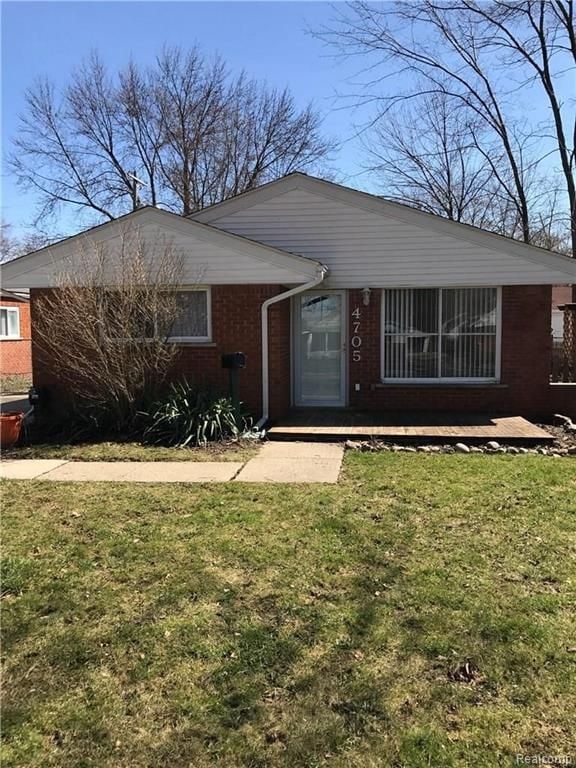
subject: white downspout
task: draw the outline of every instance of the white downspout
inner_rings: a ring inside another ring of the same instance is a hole
[[[272,297],[263,302],[261,309],[262,364],[262,416],[255,426],[254,430],[260,430],[268,420],[269,416],[269,347],[268,308],[274,304],[311,289],[323,282],[329,269],[323,265],[319,265],[315,278],[309,282]]]

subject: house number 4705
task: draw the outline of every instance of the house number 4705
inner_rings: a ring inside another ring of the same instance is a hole
[[[361,311],[359,307],[356,307],[352,313],[352,334],[350,342],[352,349],[352,358],[354,362],[359,362],[362,358],[360,349],[362,345],[361,326]]]

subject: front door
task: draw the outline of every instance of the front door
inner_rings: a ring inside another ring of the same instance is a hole
[[[293,303],[294,323],[294,403],[298,406],[344,406],[346,402],[345,349],[345,292],[308,292],[296,296]]]

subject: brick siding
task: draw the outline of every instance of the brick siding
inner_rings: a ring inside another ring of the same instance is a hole
[[[262,393],[261,376],[261,306],[265,300],[286,290],[280,286],[268,285],[226,285],[211,287],[212,323],[212,342],[208,344],[181,345],[173,369],[172,378],[176,379],[184,376],[191,382],[214,385],[225,392],[229,391],[229,372],[221,367],[221,354],[243,351],[247,357],[247,367],[239,371],[240,397],[256,420],[261,414]],[[276,419],[289,409],[290,401],[290,317],[289,300],[272,306],[269,311],[270,414]],[[33,335],[33,365],[35,386],[47,386],[54,394],[65,397],[65,383],[61,381]],[[32,314],[34,319],[39,297],[48,292],[34,288],[31,292]]]
[[[13,376],[13,375],[30,376],[32,371],[31,333],[30,310],[30,302],[13,300],[3,298],[0,303],[2,307],[19,308],[20,334],[20,339],[0,339],[0,377]]]
[[[212,346],[182,346],[176,363],[175,375],[184,374],[189,380],[215,384],[224,391],[228,391],[228,380],[229,372],[221,367],[221,354],[239,351],[245,353],[247,358],[247,367],[239,371],[240,397],[252,414],[257,418],[261,415],[262,397],[261,306],[265,300],[286,290],[279,286],[262,285],[234,286],[212,286],[211,292],[212,310]],[[290,301],[283,301],[269,308],[269,360],[270,382],[270,412],[273,417],[278,417],[290,407]]]
[[[358,409],[465,411],[508,413],[536,417],[548,415],[561,404],[567,412],[576,408],[576,389],[557,391],[553,398],[549,380],[551,345],[550,320],[551,288],[546,286],[517,286],[502,288],[502,313],[501,382],[497,385],[465,386],[395,385],[372,389],[380,380],[380,290],[372,289],[369,306],[363,306],[361,290],[348,291],[349,333],[349,404]],[[242,350],[247,356],[247,368],[239,372],[241,399],[257,419],[261,411],[261,305],[266,299],[283,291],[282,286],[268,285],[240,286],[212,286],[212,345],[181,346],[173,377],[185,375],[190,381],[212,383],[228,391],[228,371],[221,369],[221,354]],[[291,400],[291,342],[290,301],[282,301],[269,309],[270,349],[270,412],[273,420],[279,418],[289,409]],[[62,391],[62,386],[47,360],[43,360],[33,336],[34,384]],[[354,329],[352,313],[356,307],[360,307],[360,361],[353,360],[352,338]],[[35,300],[43,291],[32,290],[32,314],[34,318]],[[361,391],[354,391],[358,382]]]
[[[363,305],[361,291],[349,291],[349,319],[350,341],[349,347],[350,405],[362,409],[462,411],[511,413],[529,416],[546,415],[550,410],[550,388],[549,383],[551,352],[551,288],[547,286],[515,286],[502,288],[501,380],[498,385],[449,386],[400,384],[371,388],[380,382],[380,336],[381,290],[372,290],[368,307]],[[351,315],[358,306],[360,313],[361,360],[354,362],[352,342],[355,318]],[[355,390],[355,384],[360,384],[360,392]]]

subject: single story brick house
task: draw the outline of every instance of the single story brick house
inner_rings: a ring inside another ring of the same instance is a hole
[[[186,257],[181,299],[184,312],[173,337],[179,347],[178,372],[192,379],[227,385],[227,373],[221,366],[221,354],[244,351],[248,365],[240,373],[240,396],[260,421],[278,419],[291,408],[348,407],[365,410],[430,410],[508,413],[533,417],[558,411],[576,413],[576,385],[550,385],[552,285],[576,283],[576,260],[300,173],[292,174],[204,210],[188,218],[149,206],[6,264],[2,270],[5,288],[30,288],[33,319],[35,298],[55,288],[61,262],[73,260],[82,240],[112,243],[128,225],[151,243],[165,237]],[[54,373],[37,353],[33,337],[34,384],[54,384]]]
[[[9,377],[21,377],[30,378],[32,373],[30,303],[28,294],[12,292],[3,288],[0,292],[0,379],[5,379]]]

